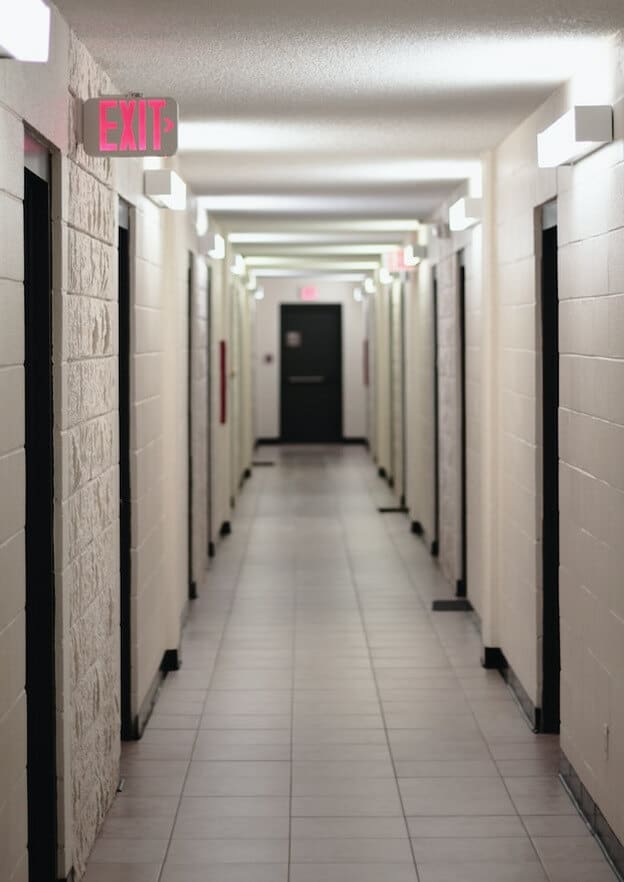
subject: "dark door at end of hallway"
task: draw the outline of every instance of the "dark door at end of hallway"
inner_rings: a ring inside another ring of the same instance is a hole
[[[281,440],[286,442],[329,443],[342,441],[342,354],[341,305],[282,305],[281,310]]]

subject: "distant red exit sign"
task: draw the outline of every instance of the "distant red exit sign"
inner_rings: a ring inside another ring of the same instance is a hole
[[[170,98],[119,96],[104,96],[85,101],[83,107],[83,141],[85,152],[93,156],[131,157],[172,156],[178,151],[178,103]]]
[[[318,299],[318,289],[313,286],[305,286],[300,288],[300,297],[301,301],[308,301],[306,302],[315,301]]]

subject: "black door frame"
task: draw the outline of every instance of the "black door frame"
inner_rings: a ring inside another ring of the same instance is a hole
[[[130,381],[131,359],[132,295],[131,286],[131,230],[129,205],[120,199],[118,205],[118,307],[119,329],[119,452],[120,474],[120,629],[121,649],[120,686],[121,736],[123,740],[133,740],[138,737],[137,722],[132,711],[132,581],[131,558],[131,489],[130,462],[131,386]]]
[[[437,267],[433,267],[432,276],[433,344],[433,396],[434,418],[434,533],[431,543],[431,554],[436,558],[439,553],[440,511],[440,452],[439,409],[439,356],[438,352],[439,336],[438,307],[438,280]]]
[[[467,530],[467,395],[466,372],[466,281],[465,253],[462,249],[457,256],[458,290],[458,350],[460,393],[460,490],[461,576],[457,579],[456,594],[457,598],[466,598],[468,593],[468,553]]]
[[[558,428],[559,388],[558,248],[556,202],[551,202],[541,209],[541,295],[542,379],[542,447],[543,453],[542,484],[543,500],[542,523],[542,584],[543,588],[542,655],[543,688],[541,711],[537,727],[543,732],[558,733],[560,726],[560,650],[559,583],[560,544],[559,529],[559,432]]]
[[[284,409],[286,382],[283,354],[284,344],[284,317],[289,310],[309,311],[315,309],[331,309],[337,316],[339,332],[338,338],[339,344],[339,359],[340,363],[338,399],[339,407],[339,436],[335,443],[342,443],[344,435],[343,430],[344,411],[343,402],[344,379],[343,348],[343,313],[342,304],[330,304],[326,303],[320,304],[282,303],[280,307],[280,321],[279,325],[280,345],[280,440],[289,441],[285,437],[283,429],[284,425]]]
[[[188,570],[187,575],[188,595],[189,599],[196,599],[198,595],[196,582],[193,578],[193,515],[194,493],[193,468],[193,410],[192,406],[193,388],[193,289],[195,274],[193,253],[189,251],[188,258],[187,287],[187,454],[188,476],[187,517]]]
[[[24,301],[25,365],[25,433],[26,515],[25,538],[26,602],[27,790],[29,879],[51,882],[57,877],[57,851],[58,829],[57,813],[55,599],[53,526],[54,498],[53,469],[52,300],[52,266],[50,184],[50,155],[42,145],[36,162],[24,170]],[[34,143],[27,134],[27,142]],[[26,163],[30,159],[26,149]]]

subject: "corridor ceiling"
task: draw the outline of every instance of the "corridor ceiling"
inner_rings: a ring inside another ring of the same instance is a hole
[[[204,196],[207,209],[231,229],[259,231],[270,221],[278,232],[313,216],[331,228],[337,218],[424,218],[460,181],[470,177],[481,152],[497,143],[598,48],[598,39],[624,27],[624,3],[614,0],[331,0],[57,0],[58,7],[122,90],[171,95],[180,102],[182,122],[182,172],[195,193]]]

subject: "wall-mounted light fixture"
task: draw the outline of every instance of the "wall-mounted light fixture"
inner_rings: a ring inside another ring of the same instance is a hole
[[[246,271],[246,266],[244,258],[241,254],[236,254],[234,257],[234,262],[230,268],[232,274],[241,277],[245,275]]]
[[[257,288],[254,294],[255,299],[259,301],[264,299],[265,295],[264,288],[262,287],[258,287],[260,288]]]
[[[608,105],[582,105],[574,107],[537,136],[538,152],[538,164],[540,168],[551,168],[572,163],[613,141],[613,108]]]
[[[247,282],[246,286],[248,291],[253,291],[256,289],[257,285],[256,275],[253,273],[249,273]]]
[[[21,0],[17,3],[6,0],[0,0],[0,57],[29,62],[47,62],[49,57],[50,35],[50,8],[41,0]]]
[[[207,232],[200,240],[200,250],[209,257],[214,260],[224,260],[226,251],[225,240],[220,234],[213,232]]]
[[[385,268],[381,268],[379,271],[379,280],[381,284],[386,285],[391,284],[393,280],[393,277],[389,270]]]
[[[429,225],[430,229],[432,238],[442,240],[450,238],[450,229],[448,223],[436,223]]]
[[[186,209],[187,201],[187,192],[185,183],[176,172],[164,169],[155,169],[144,171],[144,187],[145,195],[151,199],[158,206],[172,210],[182,211]]]
[[[362,302],[363,300],[363,292],[361,287],[356,287],[353,291],[353,297],[356,302]]]
[[[195,230],[201,241],[206,235],[209,228],[209,221],[207,212],[197,203],[195,205]]]
[[[376,286],[373,277],[367,277],[364,281],[364,291],[368,294],[374,294],[376,290]]]
[[[413,267],[418,265],[421,261],[427,257],[427,250],[426,246],[409,244],[403,248],[403,261],[407,267]]]
[[[465,197],[454,203],[449,209],[449,222],[450,230],[456,232],[466,230],[480,222],[482,210],[482,199],[473,197]]]

